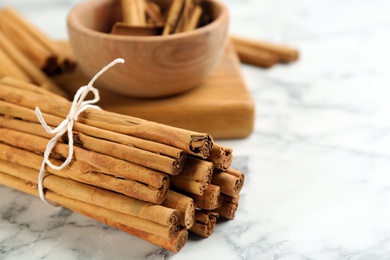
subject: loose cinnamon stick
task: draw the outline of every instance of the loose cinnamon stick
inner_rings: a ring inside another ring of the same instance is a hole
[[[204,195],[199,195],[187,193],[187,195],[193,199],[197,207],[206,210],[214,210],[221,206],[223,199],[220,193],[220,187],[215,185],[209,184],[203,194]]]
[[[184,2],[186,0],[173,0],[170,7],[165,25],[163,32],[163,35],[168,35],[174,32],[174,31],[176,27],[183,8]]]
[[[219,214],[219,216],[227,219],[232,220],[235,218],[235,214],[237,210],[238,206],[238,203],[240,196],[239,194],[233,197],[223,194],[222,193],[223,201],[221,205],[218,209],[214,210]]]
[[[77,161],[73,161],[68,166],[61,170],[55,170],[49,167],[45,167],[47,171],[58,176],[71,179],[80,182],[120,193],[130,197],[150,202],[156,201],[160,196],[160,190],[156,190],[144,184],[132,180],[128,180],[108,175],[93,166]],[[35,169],[37,172],[39,171],[43,160],[43,156],[35,153],[0,143],[0,159],[4,160],[23,166]],[[54,164],[59,165],[62,161],[51,159]]]
[[[0,70],[0,78],[2,77],[9,76],[20,79],[26,81],[30,81],[30,78],[25,74],[23,70],[21,70],[18,66],[8,55],[1,47],[0,50],[0,59],[1,63]]]
[[[281,62],[289,62],[296,61],[299,55],[297,49],[290,47],[285,45],[272,43],[258,40],[246,38],[235,36],[230,36],[230,38],[236,47],[238,51],[245,48],[245,50],[249,48],[253,50],[253,52],[267,52],[277,56]]]
[[[221,144],[214,143],[213,147],[207,160],[213,162],[215,168],[218,169],[225,171],[229,168],[232,162],[233,158],[233,150],[232,148],[220,145]]]
[[[195,222],[190,231],[195,233],[203,237],[208,237],[214,232],[216,221],[218,217],[218,213],[202,210],[196,210],[195,215]]]
[[[260,49],[255,49],[251,47],[238,43],[234,43],[234,46],[237,52],[239,58],[241,62],[256,66],[262,67],[265,68],[269,68],[276,64],[279,60],[279,58],[276,54]]]
[[[214,143],[212,138],[209,134],[195,132],[165,125],[133,117],[118,114],[101,110],[92,109],[88,109],[78,117],[78,122],[119,133],[133,136],[165,144],[181,149],[190,154],[203,158],[207,158]],[[33,109],[39,104],[40,110],[44,113],[48,113],[65,118],[69,112],[70,108],[70,103],[34,93],[29,92],[27,99],[26,96],[26,91],[22,91],[15,89],[11,89],[6,86],[1,86],[0,99],[16,104]]]
[[[11,58],[23,71],[26,74],[31,78],[33,82],[52,92],[57,94],[61,96],[67,97],[67,94],[60,88],[54,84],[52,80],[47,77],[44,73],[37,68],[7,39],[4,35],[0,33],[0,48],[7,52],[7,53]]]
[[[232,197],[238,195],[242,188],[244,183],[244,175],[242,172],[232,168],[230,168],[226,170],[228,171],[222,171],[218,170],[214,171],[214,173],[211,182],[212,184],[220,186],[221,190],[221,193],[223,193]]]
[[[63,71],[69,71],[73,69],[76,65],[75,60],[65,52],[63,52],[61,48],[59,48],[55,41],[49,38],[46,34],[24,18],[20,14],[10,7],[6,7],[2,9],[2,15],[5,19],[12,20],[13,23],[15,23],[18,29],[25,34],[29,34],[33,39],[47,49],[51,54],[55,56],[59,67]]]
[[[192,198],[189,197],[183,194],[170,190],[169,189],[167,196],[167,198],[163,201],[161,205],[167,207],[174,209],[177,209],[180,213],[180,225],[186,228],[186,229],[190,229],[194,223],[195,217],[195,204]]]
[[[6,14],[5,9],[0,9],[0,32],[4,34],[11,43],[15,46],[39,69],[49,73],[54,73],[57,69],[57,58],[48,50],[33,38],[30,34],[23,31],[17,24],[13,22],[12,16],[8,17]]]
[[[171,186],[181,190],[190,192],[194,194],[202,195],[207,186],[211,181],[211,175],[212,177],[214,167],[212,163],[210,162],[194,158],[187,158],[187,160],[182,171],[179,175],[170,176]]]

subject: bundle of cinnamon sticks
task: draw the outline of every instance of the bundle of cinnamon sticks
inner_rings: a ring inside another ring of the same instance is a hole
[[[55,93],[65,96],[65,92],[60,89],[48,76],[66,71],[72,70],[75,66],[75,61],[65,53],[57,46],[56,42],[51,39],[43,32],[29,22],[11,7],[5,7],[0,9],[0,59],[1,63],[0,70],[0,77],[9,76],[34,83]]]
[[[160,6],[156,3],[150,0],[121,0],[122,16],[123,17],[122,21],[115,23],[111,31],[111,34],[144,36],[149,35],[166,35],[194,30],[201,24],[206,23],[206,22],[201,23],[201,20],[203,9],[201,5],[201,1],[191,0],[173,0],[168,7]],[[208,18],[205,14],[202,18]]]
[[[188,240],[188,230],[206,238],[213,233],[218,216],[232,220],[236,211],[240,192],[244,181],[244,174],[230,167],[233,158],[231,148],[222,146],[215,142],[210,135],[172,127],[132,117],[90,108],[80,114],[73,128],[74,150],[72,162],[61,171],[45,166],[46,176],[43,182],[45,189],[45,198],[50,202],[80,213],[174,252],[178,252]],[[5,77],[0,80],[0,184],[11,187],[38,197],[37,180],[47,143],[52,136],[45,132],[33,111],[38,105],[48,126],[54,127],[60,124],[70,110],[71,102],[64,98],[26,81]],[[50,154],[50,160],[57,165],[62,164],[68,154],[69,147],[67,137],[62,137]]]

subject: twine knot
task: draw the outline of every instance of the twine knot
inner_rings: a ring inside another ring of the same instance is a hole
[[[47,165],[53,169],[57,170],[61,170],[71,162],[73,155],[73,146],[74,142],[73,137],[73,126],[82,112],[89,108],[101,109],[99,107],[93,104],[97,103],[100,99],[99,90],[93,87],[93,83],[106,71],[117,63],[124,63],[124,59],[118,58],[107,65],[92,78],[88,85],[80,87],[75,95],[68,115],[57,127],[53,129],[48,126],[43,117],[42,113],[38,107],[35,108],[35,113],[39,121],[47,133],[56,134],[47,144],[44,154],[44,158],[39,172],[38,181],[38,188],[40,199],[47,204],[51,204],[45,198],[43,187],[43,181],[45,173],[45,166]],[[62,164],[58,166],[51,163],[49,157],[56,144],[60,137],[67,132],[68,136],[68,156]],[[89,92],[93,93],[94,97],[92,100],[84,100]]]

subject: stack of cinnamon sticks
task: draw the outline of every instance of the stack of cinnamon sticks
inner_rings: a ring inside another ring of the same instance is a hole
[[[0,9],[0,59],[1,63],[0,70],[0,77],[9,76],[34,83],[41,86],[46,89],[64,96],[66,95],[48,76],[65,71],[72,70],[75,66],[74,60],[63,53],[56,43],[40,30],[27,21],[18,13],[10,7],[5,7]]]
[[[150,0],[121,0],[122,16],[123,17],[122,21],[115,23],[111,31],[111,34],[144,36],[149,35],[166,35],[183,32],[194,30],[200,25],[202,14],[202,7],[200,1],[192,0],[173,0],[167,8],[165,8]]]
[[[80,114],[73,128],[73,137],[75,144],[72,162],[62,170],[54,170],[47,166],[43,184],[45,188],[45,197],[48,201],[85,215],[174,252],[178,252],[188,240],[188,230],[207,238],[213,233],[218,216],[233,220],[245,174],[230,167],[232,160],[232,149],[215,143],[210,135],[172,127],[132,117],[90,108]],[[59,125],[68,114],[71,104],[67,99],[25,81],[5,77],[0,80],[0,184],[11,187],[38,197],[37,180],[47,143],[52,136],[44,131],[33,111],[38,105],[48,125],[52,127]],[[68,154],[68,140],[63,136],[50,155],[50,160],[57,165],[62,164]]]

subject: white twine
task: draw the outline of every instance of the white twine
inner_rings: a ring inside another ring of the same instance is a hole
[[[45,173],[45,166],[46,164],[53,169],[57,170],[61,170],[71,162],[73,154],[73,146],[74,142],[72,133],[74,122],[77,121],[79,114],[89,108],[101,109],[93,103],[100,101],[99,90],[93,87],[93,84],[97,79],[101,75],[117,63],[124,63],[124,59],[118,58],[113,61],[96,74],[88,84],[88,85],[80,87],[74,97],[70,111],[66,118],[60,125],[53,129],[50,128],[45,121],[39,108],[35,107],[35,113],[46,132],[55,135],[47,144],[44,154],[44,158],[39,172],[38,181],[38,188],[40,199],[47,204],[51,204],[45,198],[43,187],[43,181]],[[49,157],[52,150],[55,146],[59,138],[67,132],[68,133],[69,147],[68,156],[62,165],[58,166],[51,163]],[[90,91],[94,94],[94,99],[85,101],[84,100],[87,95]]]

